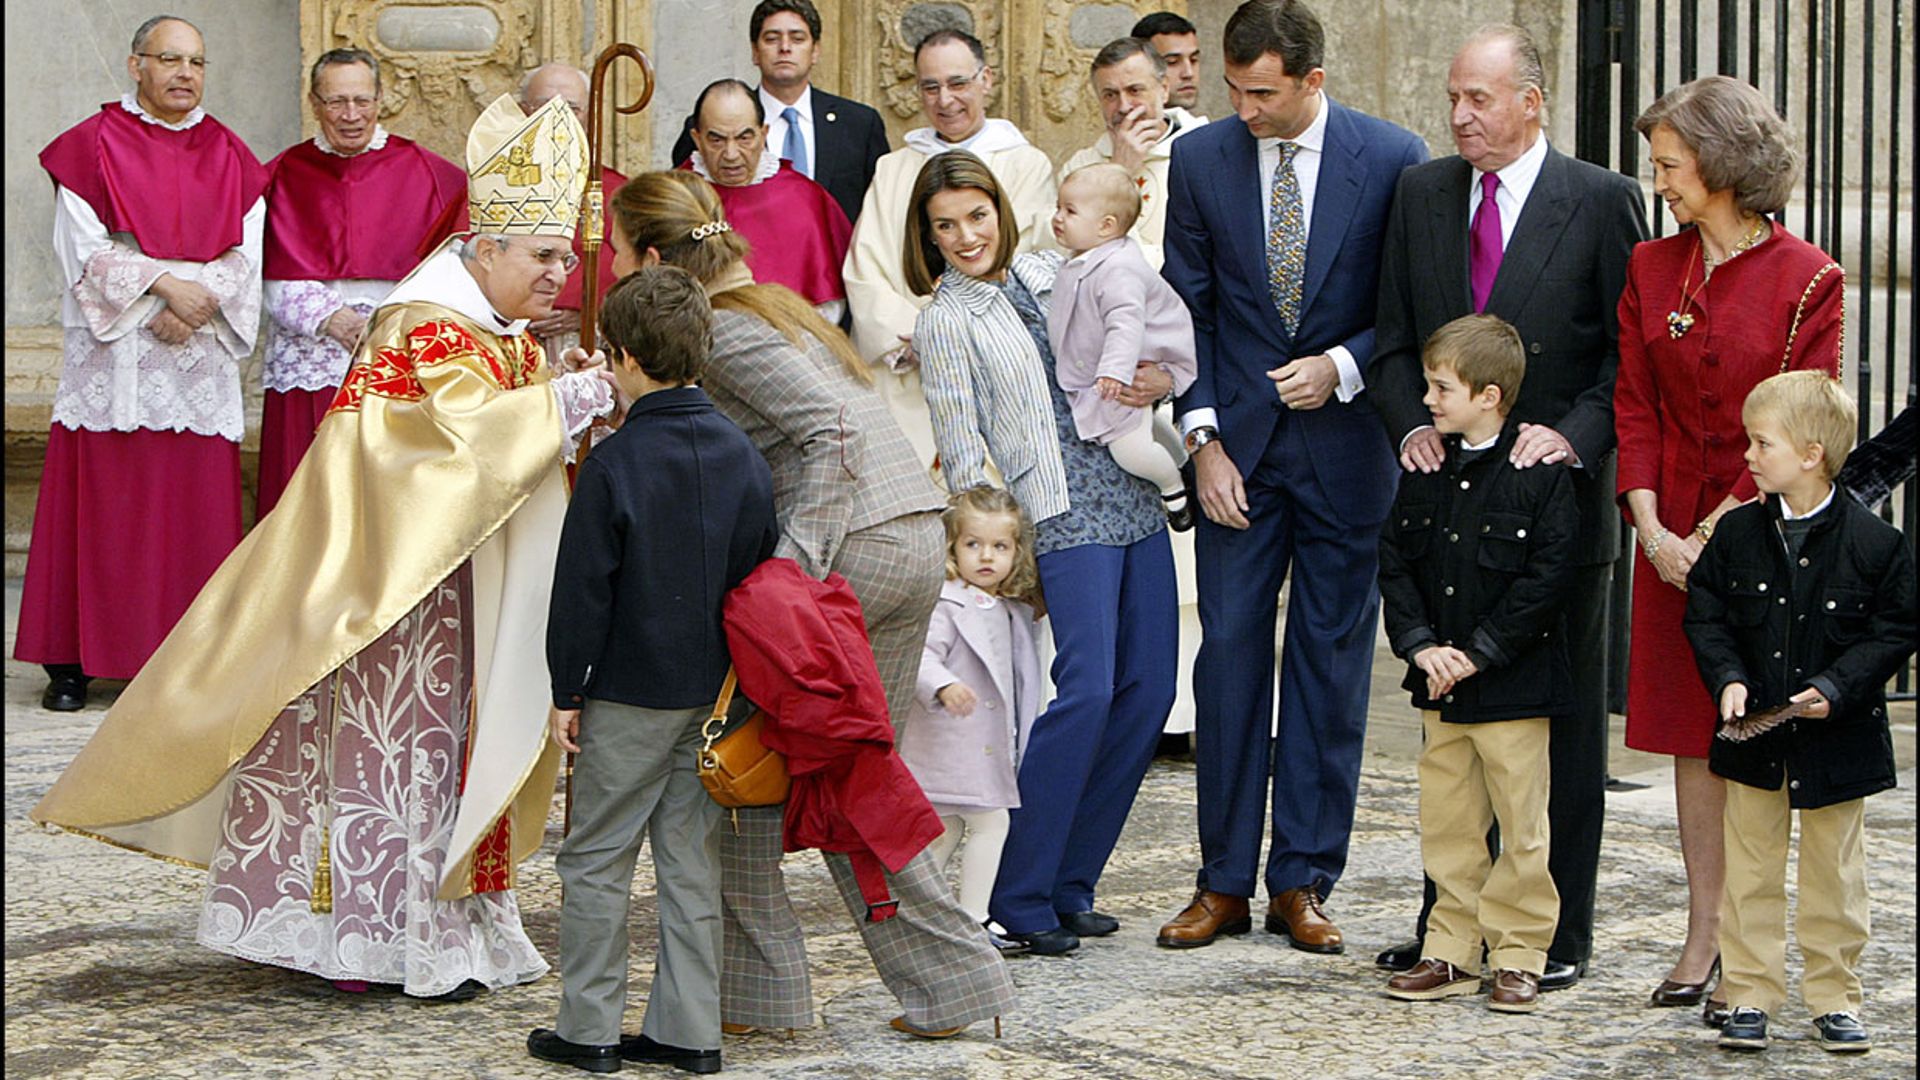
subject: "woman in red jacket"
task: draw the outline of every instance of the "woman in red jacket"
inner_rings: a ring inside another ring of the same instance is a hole
[[[1720,1003],[1709,1000],[1718,970],[1717,939],[1724,864],[1722,783],[1706,767],[1716,716],[1682,630],[1687,575],[1722,513],[1757,494],[1745,464],[1741,406],[1759,381],[1788,368],[1816,368],[1838,377],[1843,340],[1843,271],[1827,254],[1767,218],[1785,206],[1800,167],[1784,123],[1754,87],[1720,75],[1683,84],[1660,98],[1635,123],[1649,141],[1655,187],[1682,230],[1634,249],[1619,307],[1620,360],[1615,399],[1619,454],[1618,493],[1643,549],[1635,561],[1628,695],[1627,745],[1673,756],[1681,845],[1689,889],[1688,930],[1680,956],[1651,1000],[1655,1006],[1689,1006],[1706,1001],[1710,1024]]]

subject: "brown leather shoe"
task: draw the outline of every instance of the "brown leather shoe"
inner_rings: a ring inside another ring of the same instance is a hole
[[[1337,954],[1343,952],[1343,937],[1338,927],[1327,918],[1321,908],[1321,900],[1316,890],[1310,887],[1286,890],[1271,899],[1265,925],[1269,932],[1289,937],[1294,948],[1316,953]]]
[[[1495,972],[1491,980],[1491,986],[1487,1006],[1490,1010],[1508,1013],[1530,1013],[1537,1009],[1539,1001],[1539,976],[1526,972],[1510,969],[1502,969]]]
[[[1158,945],[1171,948],[1195,948],[1211,944],[1218,935],[1234,936],[1249,933],[1251,926],[1248,899],[1200,889],[1186,908],[1162,927],[1156,940]]]
[[[1477,976],[1436,958],[1423,958],[1412,968],[1389,979],[1385,991],[1389,997],[1407,1001],[1428,1001],[1479,993],[1481,979]]]

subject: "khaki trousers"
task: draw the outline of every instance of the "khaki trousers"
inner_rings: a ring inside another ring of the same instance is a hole
[[[1490,968],[1542,974],[1558,919],[1559,898],[1549,871],[1549,720],[1540,718],[1474,723],[1446,723],[1432,710],[1422,712],[1424,744],[1418,765],[1421,847],[1426,872],[1436,885],[1437,897],[1428,922],[1422,957],[1442,960],[1466,971],[1480,971],[1482,941],[1486,943]],[[1497,820],[1503,847],[1497,862],[1488,857],[1486,834]]]
[[[1770,791],[1728,781],[1724,823],[1726,870],[1719,938],[1723,969],[1722,989],[1732,1007],[1750,1006],[1772,1014],[1786,1004],[1786,867],[1792,815],[1787,788]],[[1796,935],[1804,961],[1802,997],[1814,1017],[1841,1010],[1858,1013],[1863,999],[1856,966],[1869,936],[1870,922],[1864,851],[1864,798],[1801,812]]]

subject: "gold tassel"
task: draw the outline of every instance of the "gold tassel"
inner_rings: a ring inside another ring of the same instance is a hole
[[[323,823],[320,836],[320,847],[312,884],[310,906],[312,912],[318,914],[330,913],[332,909],[330,850],[330,829]]]
[[[332,764],[334,736],[337,729],[339,672],[336,668],[331,681],[327,724],[328,736],[323,750],[325,764],[322,797],[325,801],[323,805],[317,856],[310,892],[310,911],[317,914],[332,913],[332,901],[330,847],[330,832],[332,789]]]

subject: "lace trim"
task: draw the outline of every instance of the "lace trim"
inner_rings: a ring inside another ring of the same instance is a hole
[[[756,167],[755,173],[746,186],[762,183],[777,173],[782,160],[770,146],[764,149]],[[702,150],[695,149],[690,158],[692,170],[703,178],[717,184],[707,167]]]
[[[153,116],[140,107],[134,94],[130,92],[122,95],[120,103],[122,109],[138,117],[144,122],[175,131],[184,131],[197,125],[206,115],[203,107],[197,106],[187,115],[186,119],[176,124],[163,121]]]
[[[383,150],[387,145],[389,134],[384,127],[376,123],[374,133],[366,148],[353,154],[344,153],[334,148],[327,140],[323,131],[317,133],[312,141],[321,152],[340,157],[352,157],[362,153]]]

